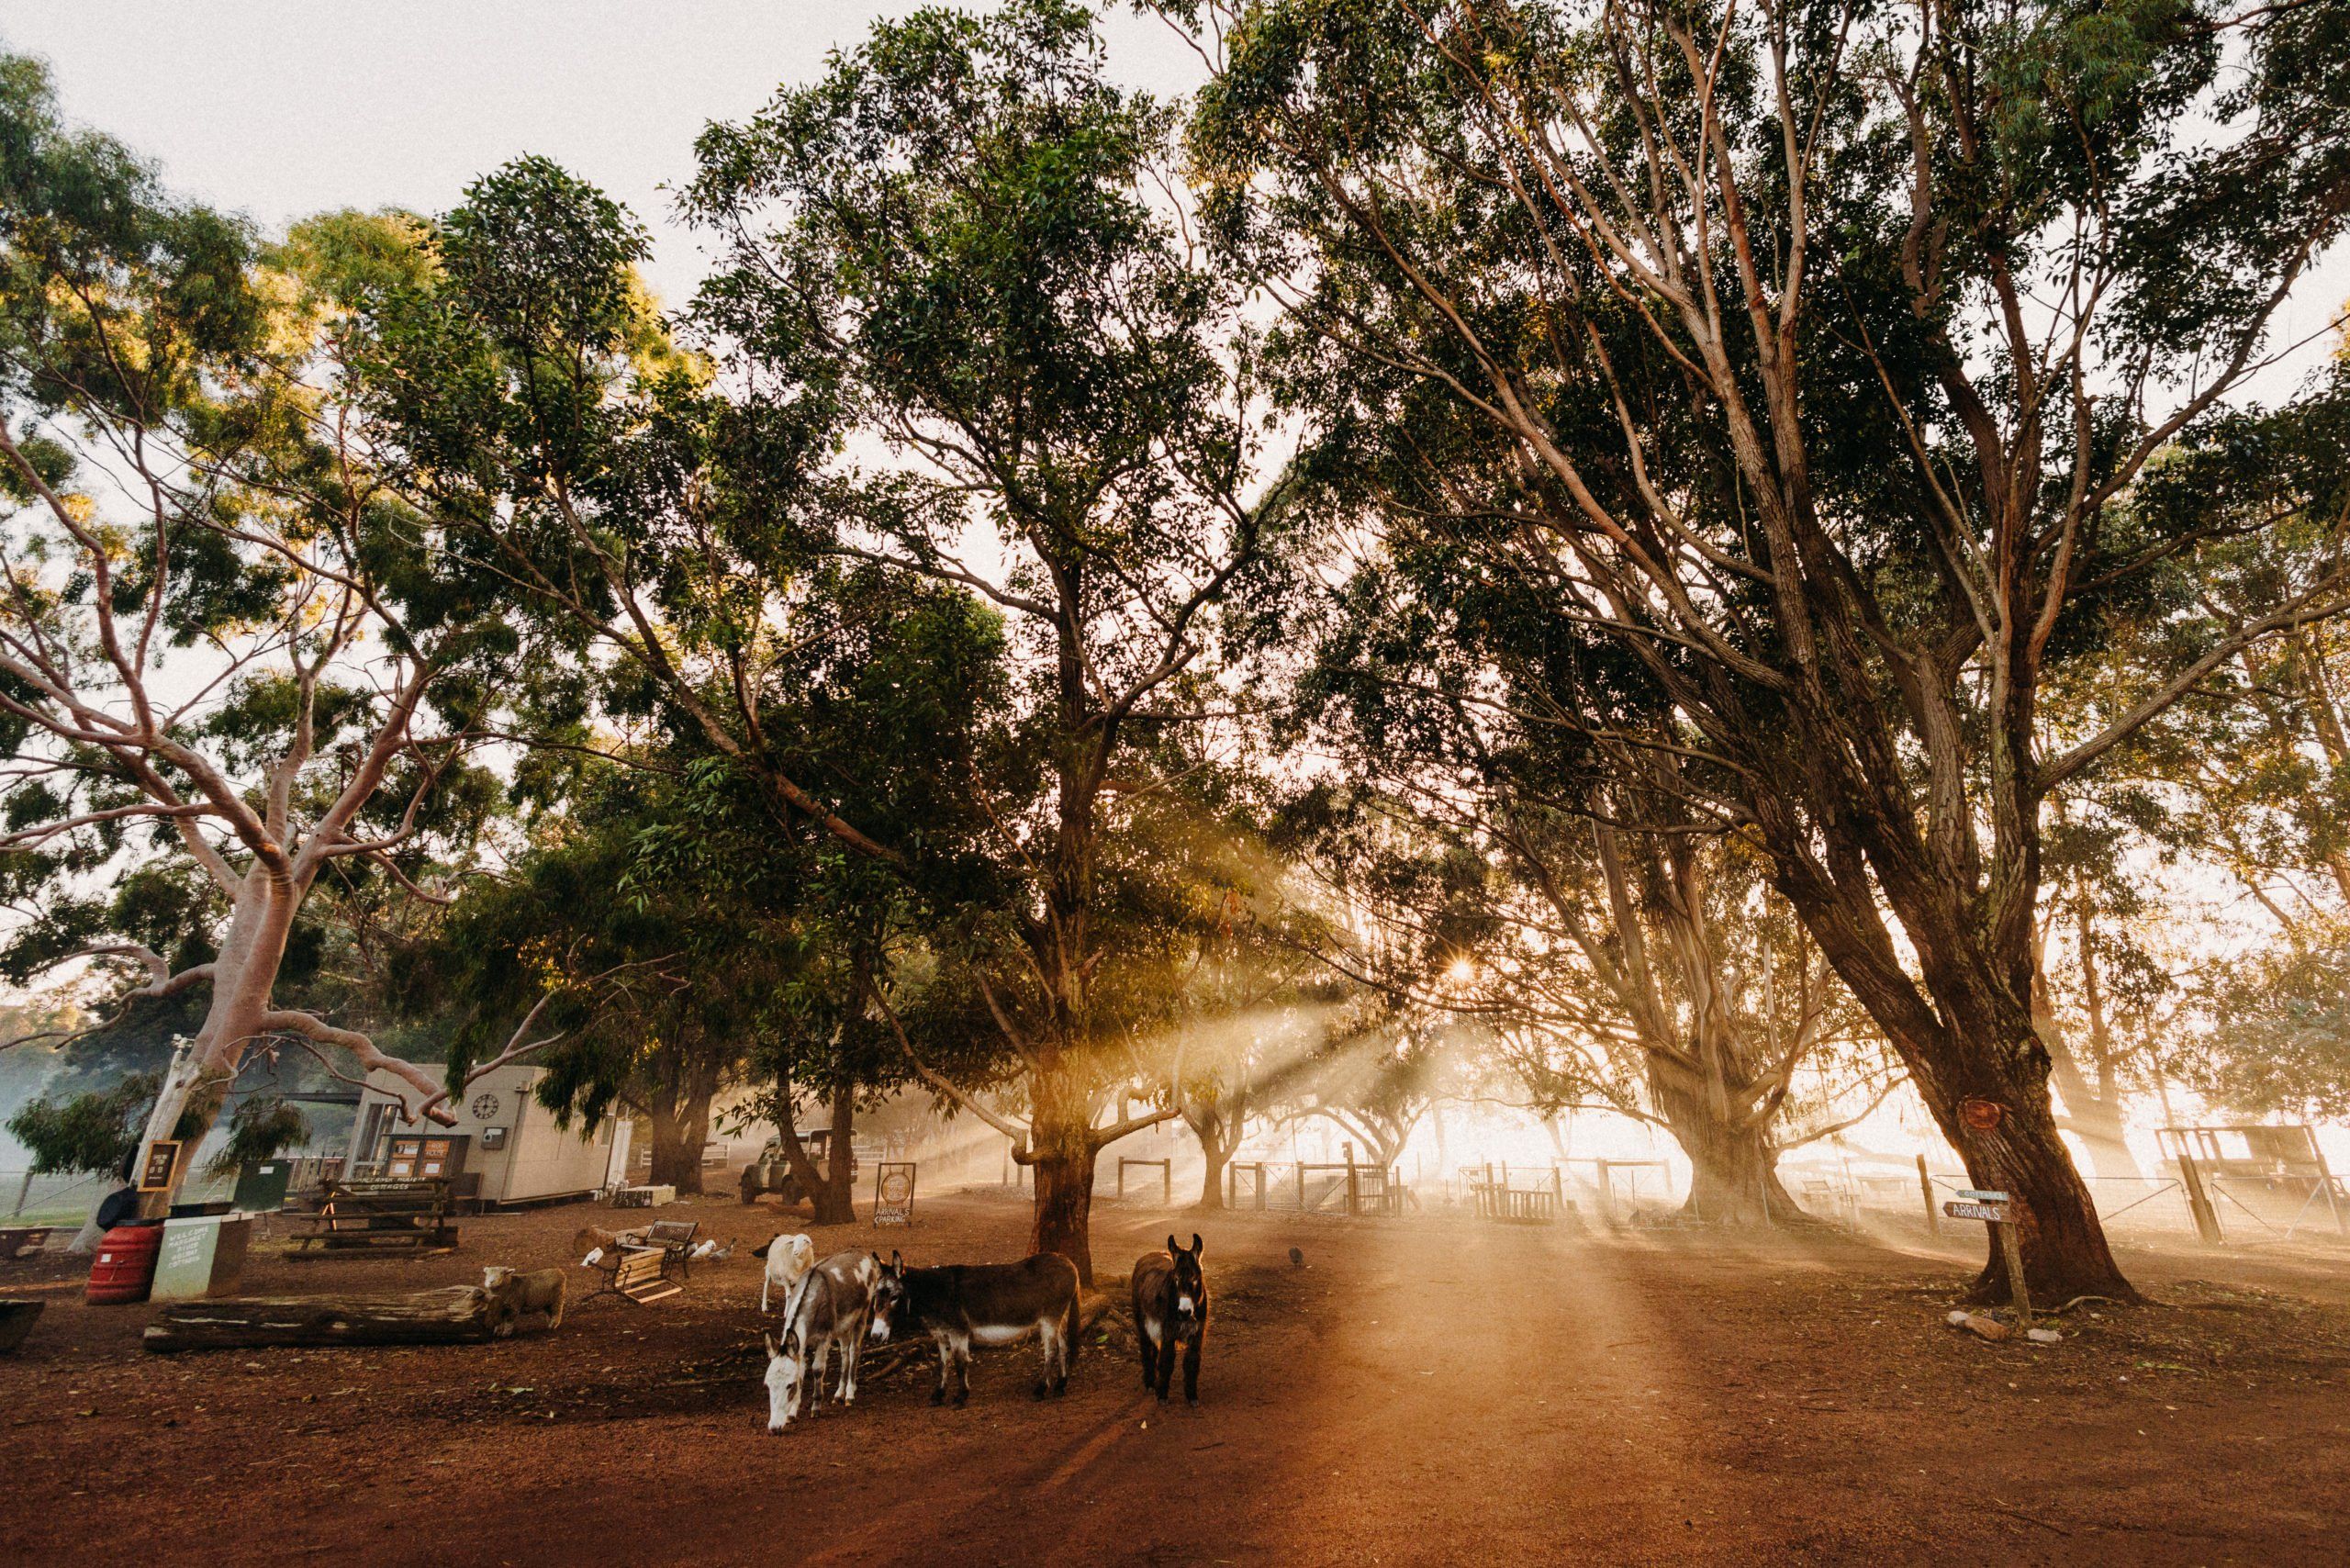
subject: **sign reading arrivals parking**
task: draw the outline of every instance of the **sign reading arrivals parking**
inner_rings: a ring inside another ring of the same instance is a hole
[[[872,1224],[877,1226],[887,1225],[911,1225],[913,1205],[916,1165],[911,1162],[882,1162],[878,1165]]]

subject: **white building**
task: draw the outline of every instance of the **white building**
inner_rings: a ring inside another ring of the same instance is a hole
[[[402,1108],[416,1097],[413,1089],[380,1070],[371,1073],[357,1110],[346,1170],[354,1176],[448,1179],[454,1195],[493,1207],[543,1204],[587,1197],[619,1181],[628,1166],[629,1124],[625,1118],[608,1117],[593,1136],[585,1136],[576,1117],[568,1130],[556,1126],[553,1113],[536,1102],[532,1092],[544,1070],[536,1067],[511,1065],[486,1073],[450,1103],[457,1117],[454,1126],[401,1120]]]

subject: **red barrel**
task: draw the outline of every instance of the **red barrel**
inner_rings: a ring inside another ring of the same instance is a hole
[[[85,1300],[94,1305],[140,1303],[149,1299],[162,1237],[162,1227],[158,1225],[116,1226],[105,1233],[87,1285]]]

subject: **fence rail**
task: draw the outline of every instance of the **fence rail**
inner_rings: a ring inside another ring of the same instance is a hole
[[[2244,1178],[2173,1163],[2173,1173],[2083,1179],[2103,1226],[2119,1235],[2199,1237],[2208,1243],[2282,1240],[2330,1232],[2350,1239],[2350,1193],[2341,1177]],[[1940,1215],[1941,1203],[1975,1184],[1964,1172],[1928,1171],[1919,1175],[1802,1175],[1787,1182],[1800,1206],[1816,1216],[1858,1222],[1864,1215],[1914,1218],[1921,1214],[1935,1229],[1958,1224]]]
[[[114,1185],[110,1176],[71,1172],[35,1174],[27,1170],[0,1170],[0,1200],[9,1219],[37,1224],[78,1226],[88,1217],[98,1199]]]
[[[1304,1213],[1328,1213],[1358,1216],[1395,1217],[1417,1207],[1417,1199],[1388,1169],[1361,1163],[1233,1161],[1225,1167],[1225,1188],[1227,1207]]]

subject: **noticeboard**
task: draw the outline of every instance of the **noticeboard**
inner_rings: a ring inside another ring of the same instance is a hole
[[[291,1183],[294,1169],[292,1159],[281,1158],[264,1161],[250,1161],[242,1166],[230,1203],[231,1211],[255,1213],[272,1212],[283,1205]]]
[[[876,1226],[911,1224],[914,1197],[917,1165],[912,1162],[878,1162],[872,1223]]]
[[[157,1140],[147,1146],[137,1189],[143,1193],[168,1191],[172,1186],[183,1148],[180,1140]]]

